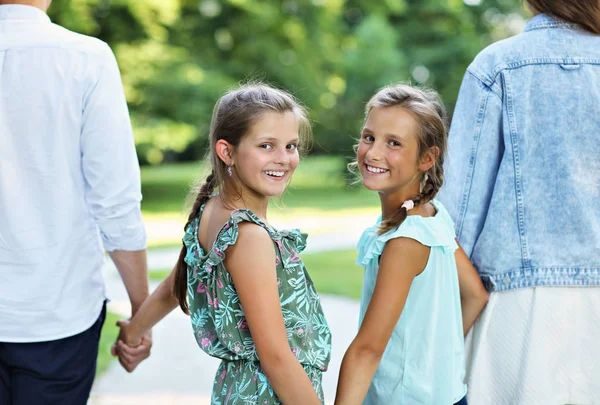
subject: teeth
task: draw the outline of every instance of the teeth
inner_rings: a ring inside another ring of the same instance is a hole
[[[268,176],[269,175],[277,177],[283,177],[285,173],[284,171],[267,171],[265,172]]]
[[[374,173],[383,173],[389,171],[385,169],[382,169],[374,167],[367,165],[366,166],[368,171]]]

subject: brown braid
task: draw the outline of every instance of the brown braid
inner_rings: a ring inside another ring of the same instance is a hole
[[[378,234],[383,234],[399,226],[406,218],[408,214],[407,209],[401,206],[391,217],[383,221],[380,225],[378,232]],[[410,198],[414,203],[415,207],[424,204],[434,198],[431,196],[434,192],[434,187],[431,179],[429,178],[426,182],[421,192]]]
[[[179,304],[184,313],[189,314],[189,307],[186,299],[180,299],[180,297],[187,297],[187,265],[184,260],[187,253],[187,248],[184,243],[183,245],[177,261],[173,289],[173,293],[176,298],[178,296]],[[204,183],[200,188],[197,194],[192,208],[187,221],[184,227],[184,231],[186,231],[191,222],[199,215],[201,206],[208,201],[216,186],[216,179],[215,172],[213,169],[210,174],[206,179]]]

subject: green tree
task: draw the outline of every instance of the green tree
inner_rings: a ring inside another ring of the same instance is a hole
[[[314,122],[315,145],[312,152],[353,156],[352,146],[361,126],[365,102],[380,87],[391,82],[406,81],[435,88],[441,93],[451,113],[466,66],[483,47],[518,30],[522,21],[520,3],[508,0],[143,0],[54,0],[49,13],[53,21],[78,32],[99,37],[111,46],[118,59],[132,118],[140,160],[144,163],[157,163],[167,160],[193,160],[203,156],[213,104],[223,92],[240,82],[251,80],[262,80],[289,90],[308,106]]]

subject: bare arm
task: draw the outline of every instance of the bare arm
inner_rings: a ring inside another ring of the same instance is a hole
[[[178,301],[172,294],[174,275],[174,270],[169,275],[143,303],[132,318],[128,321],[121,320],[117,323],[121,329],[118,337],[117,342],[112,351],[113,355],[118,355],[121,365],[129,372],[133,371],[139,363],[150,355],[150,349],[152,345],[151,334],[150,329],[174,309],[178,305]]]
[[[130,321],[120,321],[123,333],[124,343],[130,346],[136,346],[144,334],[148,331],[157,323],[177,307],[178,302],[172,293],[173,290],[174,270],[169,275],[153,292],[145,301]]]
[[[464,335],[466,335],[485,306],[488,300],[489,295],[482,282],[476,270],[460,245],[455,252],[455,258],[457,267],[461,301]]]
[[[269,382],[284,404],[320,404],[318,397],[305,371],[291,351],[287,338],[279,296],[275,263],[276,259],[273,243],[266,231],[258,226],[250,223],[241,223],[237,243],[230,247],[225,260],[226,266],[233,279],[262,367]]]
[[[146,250],[130,251],[116,250],[108,253],[120,274],[126,288],[130,301],[132,309],[132,316],[135,314],[149,294],[148,285],[148,274]]]
[[[388,241],[380,259],[379,270],[373,294],[358,334],[346,352],[342,364],[338,384],[335,405],[341,405],[362,404],[389,340],[403,310],[413,279],[425,268],[431,249],[412,239],[404,238],[398,238]]]

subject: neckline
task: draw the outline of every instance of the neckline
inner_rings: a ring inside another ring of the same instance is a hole
[[[5,4],[0,6],[0,20],[9,20],[28,21],[47,22],[51,22],[49,16],[39,8],[33,6],[20,4]]]
[[[441,216],[440,212],[440,208],[437,204],[437,201],[434,199],[430,200],[436,211],[435,215],[428,217],[424,217],[420,215],[408,215],[405,219],[400,225],[395,228],[391,229],[385,233],[377,236],[383,236],[391,232],[398,230],[400,226],[401,226],[408,221],[424,221],[425,223],[429,222],[438,221]],[[382,215],[379,216],[375,224],[369,228],[372,232],[376,232],[382,222]]]
[[[434,215],[426,217],[423,216],[418,214],[409,215],[408,214],[406,218],[413,217],[419,217],[423,219],[423,220],[436,218],[438,216],[439,212],[439,208],[434,201],[435,200],[431,200],[427,202],[430,203],[431,203],[435,211]]]
[[[557,28],[561,27],[568,28],[573,28],[577,27],[576,24],[569,23],[543,13],[541,13],[532,17],[526,24],[524,31],[525,32],[538,29],[553,28]]]
[[[201,205],[198,216],[191,222],[193,239],[196,246],[203,259],[209,256],[209,254],[215,250],[220,237],[224,230],[229,229],[228,225],[230,225],[236,214],[244,213],[251,217],[256,223],[268,232],[270,237],[280,239],[292,235],[297,238],[301,233],[299,229],[290,229],[278,230],[268,225],[263,221],[252,211],[246,208],[239,208],[231,211],[228,219],[221,227],[217,233],[210,250],[206,250],[201,246],[198,235],[200,220],[206,205],[210,199]]]

